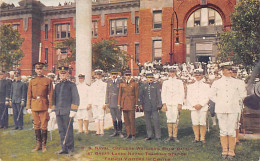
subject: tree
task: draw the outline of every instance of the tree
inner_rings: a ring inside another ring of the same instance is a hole
[[[105,71],[105,72],[109,72],[112,69],[116,69],[120,71],[124,71],[127,67],[126,63],[127,59],[127,56],[125,52],[121,50],[120,49],[116,44],[116,40],[103,40],[103,41],[92,44],[92,65],[93,69],[101,69]],[[62,48],[66,48],[69,53],[71,54],[68,54],[67,58],[58,61],[59,66],[60,65],[67,65],[76,61],[76,39],[74,38],[70,38],[66,40],[57,44],[55,48],[58,49]]]
[[[118,71],[122,71],[126,69],[127,67],[126,62],[128,59],[126,52],[122,51],[116,44],[116,40],[103,40],[103,41],[95,43],[92,46],[93,68],[96,69],[101,69],[105,71],[105,72],[109,72],[112,69],[117,69]]]
[[[241,0],[235,7],[235,11],[231,14],[232,30],[230,31],[225,31],[220,37],[220,41],[218,45],[219,49],[218,60],[223,61],[229,61],[231,60],[238,64],[243,64],[248,70],[255,66],[258,61],[260,57],[260,15],[259,0]]]
[[[23,38],[20,38],[20,35],[18,31],[13,29],[11,24],[4,24],[0,26],[0,58],[1,68],[4,70],[14,70],[13,66],[15,65],[16,67],[21,64],[19,62],[23,57],[24,55],[22,50],[20,48],[24,40]]]

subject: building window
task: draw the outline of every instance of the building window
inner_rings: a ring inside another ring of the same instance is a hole
[[[98,25],[97,21],[92,21],[92,37],[97,37],[98,35]]]
[[[127,19],[113,19],[115,20],[110,20],[110,36],[123,36],[127,35]]]
[[[161,29],[162,27],[162,11],[153,11],[153,28],[156,29]]]
[[[154,40],[153,43],[153,61],[156,61],[154,60],[158,61],[162,59],[162,41],[160,40]]]
[[[70,25],[69,23],[66,23],[62,24],[56,24],[55,27],[55,39],[63,39],[70,38]]]
[[[215,11],[211,9],[208,9],[208,22],[209,26],[211,26],[215,24]]]
[[[200,26],[201,16],[201,10],[197,10],[196,12],[195,10],[194,17],[194,26]]]
[[[49,39],[48,38],[48,24],[45,24],[45,40]]]
[[[45,65],[49,66],[48,65],[48,48],[45,48]]]
[[[135,44],[135,63],[139,63],[139,44]]]
[[[214,10],[209,8],[203,8],[201,9],[200,9],[191,14],[187,22],[187,27],[205,26],[218,26],[222,25],[222,19],[220,15],[217,11]]]
[[[12,28],[13,30],[17,30],[17,32],[19,28],[19,24],[12,24]]]
[[[139,17],[135,17],[135,33],[138,34],[139,34]]]

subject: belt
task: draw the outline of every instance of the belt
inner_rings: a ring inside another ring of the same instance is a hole
[[[43,99],[47,99],[47,97],[37,96],[32,98],[34,99],[38,99],[42,98]]]

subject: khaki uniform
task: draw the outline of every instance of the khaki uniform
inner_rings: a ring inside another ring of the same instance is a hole
[[[122,108],[124,117],[126,131],[127,133],[127,135],[135,135],[135,106],[138,105],[138,96],[139,88],[138,83],[131,79],[128,84],[126,81],[125,81],[120,84],[118,100],[118,105]]]
[[[49,79],[43,76],[37,76],[36,78],[32,79],[29,83],[27,95],[27,109],[31,109],[32,111],[33,118],[34,122],[34,128],[35,130],[39,129],[46,130],[47,128],[47,124],[49,119],[48,108],[51,108],[52,105],[53,89],[52,81]]]

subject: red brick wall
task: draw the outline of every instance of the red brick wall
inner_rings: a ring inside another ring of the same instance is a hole
[[[24,26],[23,21],[23,19],[16,19],[4,21],[2,21],[3,25],[5,23],[20,23],[18,30],[21,35],[19,36],[22,38],[24,38],[24,41],[21,47],[22,52],[23,50],[24,56],[20,62],[21,64],[19,68],[21,69],[21,75],[31,75],[32,73],[31,69],[32,65],[32,20],[30,17],[28,20],[28,27],[27,31],[24,31],[23,26]]]

